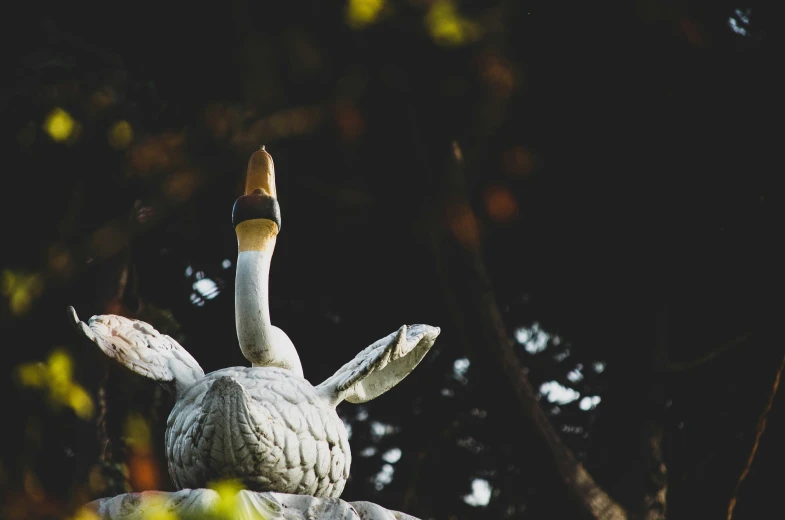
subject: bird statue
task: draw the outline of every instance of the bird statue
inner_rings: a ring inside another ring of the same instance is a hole
[[[108,356],[133,371],[163,384],[176,394],[176,402],[168,418],[165,439],[169,473],[177,489],[202,488],[219,479],[238,479],[247,489],[333,498],[340,497],[349,474],[351,455],[346,428],[334,409],[344,400],[357,404],[371,400],[395,386],[416,367],[437,338],[440,328],[420,324],[405,326],[370,345],[317,387],[305,380],[297,351],[286,333],[271,324],[268,300],[268,278],[272,255],[281,224],[272,156],[262,146],[249,160],[244,194],[236,200],[231,216],[238,240],[235,294],[236,326],[240,348],[251,367],[232,367],[205,374],[199,364],[178,342],[144,322],[114,315],[93,316],[87,323],[81,322],[72,306],[68,310],[76,328]]]

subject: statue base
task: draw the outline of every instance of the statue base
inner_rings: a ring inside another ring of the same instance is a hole
[[[338,499],[270,492],[239,491],[228,500],[213,489],[186,489],[175,492],[149,491],[123,494],[90,502],[86,507],[93,512],[102,520],[141,520],[153,518],[203,519],[207,518],[241,520],[419,520],[414,517],[400,512],[388,510],[374,503],[361,501],[351,503]]]

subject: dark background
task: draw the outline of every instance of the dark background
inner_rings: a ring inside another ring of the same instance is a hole
[[[229,215],[250,153],[264,143],[275,159],[283,223],[271,272],[272,319],[297,345],[308,380],[319,383],[371,342],[410,322],[442,326],[442,335],[416,372],[388,394],[360,407],[344,403],[338,411],[352,427],[353,472],[342,499],[372,501],[424,518],[583,518],[515,410],[514,398],[500,380],[473,315],[461,314],[463,281],[450,267],[444,239],[482,255],[511,338],[542,329],[545,349],[533,354],[514,344],[534,388],[552,380],[581,394],[567,404],[540,401],[563,439],[610,495],[632,512],[640,511],[646,481],[641,433],[648,420],[664,425],[668,519],[722,518],[750,451],[782,357],[783,209],[781,143],[780,18],[763,2],[637,0],[632,2],[456,1],[236,2],[20,3],[4,8],[0,95],[2,273],[3,389],[7,404],[0,467],[3,518],[66,518],[88,500],[132,489],[171,489],[163,456],[163,432],[172,400],[154,384],[110,364],[71,330],[64,309],[73,304],[82,318],[109,312],[137,317],[176,337],[208,371],[244,363],[234,333],[233,294],[236,242]],[[734,518],[775,518],[782,505],[785,409],[778,391],[751,471],[741,485]],[[17,367],[46,358],[57,347],[73,360],[73,380],[90,392],[96,411],[88,421],[53,400],[47,390],[23,385]],[[64,142],[53,139],[44,123],[56,107],[79,125]],[[493,489],[487,505],[473,506],[465,500],[477,478]],[[464,182],[471,208],[450,200],[447,177]],[[113,144],[108,136],[119,120],[128,122],[134,134]],[[149,441],[126,424],[131,413],[150,429]],[[455,169],[451,142],[461,146],[466,167]],[[593,410],[579,406],[586,395],[602,398]],[[372,6],[364,23],[350,6]],[[567,377],[580,364],[582,380]],[[665,329],[666,349],[654,339]]]

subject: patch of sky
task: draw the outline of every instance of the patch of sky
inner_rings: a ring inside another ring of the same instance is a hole
[[[484,479],[477,478],[472,481],[472,493],[463,496],[463,499],[466,504],[476,507],[486,507],[490,501],[492,490],[490,483]]]
[[[377,452],[376,448],[372,446],[368,446],[359,452],[359,455],[366,458],[374,456]]]
[[[468,382],[466,375],[470,366],[470,361],[466,358],[460,358],[455,360],[453,364],[453,377],[461,383],[466,385]]]
[[[522,345],[528,354],[535,354],[541,352],[547,348],[548,342],[551,336],[540,328],[539,322],[535,322],[529,327],[520,327],[516,329],[514,334],[517,342]]]
[[[746,9],[736,8],[733,14],[728,20],[728,24],[732,31],[742,36],[746,36],[749,31],[751,9]]]
[[[579,408],[584,411],[587,411],[596,408],[600,404],[601,400],[600,396],[584,396],[579,403]]]
[[[567,379],[571,382],[575,383],[581,381],[584,377],[582,373],[583,368],[582,364],[578,363],[573,370],[569,371],[567,375]]]
[[[402,451],[396,447],[389,450],[382,454],[382,459],[388,463],[393,464],[399,461],[402,455]]]
[[[550,381],[542,384],[539,389],[540,395],[546,398],[549,402],[564,405],[574,401],[580,398],[580,393],[570,388],[568,388],[560,384],[556,381]]]
[[[390,424],[383,423],[379,421],[370,421],[370,427],[372,436],[375,441],[379,441],[382,437],[396,432],[397,428]]]
[[[374,481],[374,485],[377,491],[381,491],[385,486],[391,483],[393,478],[394,470],[393,466],[389,464],[384,464],[379,472],[375,476],[373,480]]]

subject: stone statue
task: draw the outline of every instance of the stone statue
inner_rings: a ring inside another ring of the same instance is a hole
[[[94,316],[86,323],[80,321],[72,307],[69,312],[77,329],[108,356],[135,372],[163,384],[178,398],[167,422],[166,451],[170,476],[180,493],[147,492],[102,499],[91,504],[103,519],[134,518],[145,495],[177,514],[193,515],[209,504],[212,490],[203,489],[208,483],[230,478],[240,482],[248,491],[241,491],[246,509],[271,510],[259,518],[413,518],[366,502],[350,505],[337,499],[342,492],[350,471],[351,456],[346,429],[334,409],[343,399],[353,403],[367,402],[390,389],[410,373],[432,346],[440,330],[428,325],[405,326],[367,347],[320,385],[314,387],[305,379],[297,351],[288,336],[270,322],[268,299],[268,277],[272,255],[281,224],[272,157],[262,148],[252,154],[247,170],[245,192],[234,204],[232,219],[238,239],[238,251],[235,299],[237,334],[241,350],[252,366],[228,368],[205,374],[194,358],[171,337],[159,333],[147,323],[113,315]],[[284,510],[306,516],[275,516]]]

